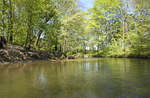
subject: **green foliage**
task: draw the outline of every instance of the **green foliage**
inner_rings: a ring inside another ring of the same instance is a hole
[[[30,46],[38,50],[48,51],[53,52],[59,52],[67,54],[69,56],[77,56],[81,57],[85,55],[88,56],[103,56],[101,57],[110,56],[118,57],[137,56],[150,56],[150,18],[149,20],[150,15],[149,12],[150,8],[149,4],[150,0],[144,0],[146,1],[140,0],[95,0],[93,8],[89,9],[88,13],[84,11],[80,10],[78,4],[76,0],[0,0],[0,35],[5,36],[9,43],[10,43],[12,39],[13,44],[17,44],[22,45],[26,48]]]
[[[97,46],[97,50],[94,54],[94,56],[108,56],[119,57],[136,56],[134,57],[141,56],[149,56],[150,49],[149,30],[150,21],[148,18],[150,15],[148,14],[149,12],[150,6],[146,5],[149,1],[138,0],[138,1],[133,0],[129,1],[119,0],[95,0],[94,8],[90,9],[90,16],[89,14],[90,19],[88,21],[88,28],[90,29],[92,37],[91,46]]]

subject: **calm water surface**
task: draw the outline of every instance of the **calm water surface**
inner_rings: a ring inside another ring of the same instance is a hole
[[[0,65],[0,98],[150,98],[150,60],[138,59],[114,59],[106,58],[104,59],[83,59],[70,61],[56,62],[41,61],[35,62],[26,63],[22,63],[7,65]]]

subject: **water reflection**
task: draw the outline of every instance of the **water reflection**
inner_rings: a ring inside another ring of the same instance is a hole
[[[134,59],[110,59],[104,58],[106,59],[95,59],[77,60],[73,61],[55,62],[44,62],[46,61],[38,62],[22,63],[7,65],[0,65],[0,98],[148,98],[150,89],[150,60]]]
[[[84,68],[85,72],[89,72],[90,70],[90,63],[89,62],[85,62],[84,64]]]
[[[94,72],[98,72],[99,71],[99,67],[98,62],[95,62],[94,67]]]
[[[45,77],[44,74],[40,73],[39,72],[38,81],[39,81],[41,86],[42,86],[42,90],[44,87],[45,89],[46,83],[47,82]]]
[[[84,65],[83,70],[86,72],[99,72],[100,70],[100,66],[102,66],[98,63],[100,62],[87,62],[87,61],[83,63]]]

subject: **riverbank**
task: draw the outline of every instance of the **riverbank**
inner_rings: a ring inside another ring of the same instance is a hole
[[[28,52],[25,48],[24,50],[24,47],[16,45],[7,45],[5,48],[1,49],[0,50],[0,64],[6,64],[10,63],[23,62],[31,61],[44,60],[49,60],[54,61],[68,59],[86,58],[90,58],[88,57],[95,58],[135,58],[150,59],[150,56],[124,56],[126,57],[122,56],[101,56],[95,55],[97,56],[91,55],[85,54],[87,55],[82,54],[82,55],[79,53],[75,55],[70,56],[66,55],[68,56],[66,57],[61,54],[56,52],[57,53],[51,53],[47,51],[37,51],[33,50],[33,49],[29,51],[28,49]]]
[[[105,54],[95,54],[93,53],[92,57],[101,58],[135,58],[146,59],[150,59],[150,53],[144,53],[138,54],[134,52],[132,53],[126,52],[128,53],[122,54],[124,53],[120,54],[115,54],[117,53],[113,54],[110,54],[106,52]]]
[[[56,55],[48,52],[40,51],[34,51],[32,50],[28,51],[23,48],[23,47],[16,45],[7,45],[4,49],[0,49],[0,64],[9,63],[21,62],[28,61],[43,60],[51,60],[49,59],[56,60],[57,58],[57,56],[54,56]]]
[[[95,58],[136,58],[139,59],[137,58],[142,59],[150,59],[150,56],[92,56]]]

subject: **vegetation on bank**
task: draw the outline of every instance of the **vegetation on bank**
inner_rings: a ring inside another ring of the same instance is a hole
[[[150,4],[149,6],[150,0],[113,0],[113,2],[110,1],[112,0],[95,0],[95,4],[93,9],[89,10],[91,11],[89,23],[89,26],[94,35],[93,44],[97,47],[97,51],[93,53],[97,56],[122,57],[146,57],[150,56],[150,13]]]
[[[137,57],[150,57],[150,17],[150,0],[94,0],[94,6],[87,11],[83,11],[79,6],[80,0],[1,0],[0,3],[0,47],[0,51],[8,50],[9,45],[15,45],[23,47],[22,51],[23,50],[28,51],[26,52],[34,51],[38,52],[43,51],[47,52],[47,54],[56,54],[60,57],[74,56],[75,57]],[[4,58],[2,52],[0,52],[0,59]]]

